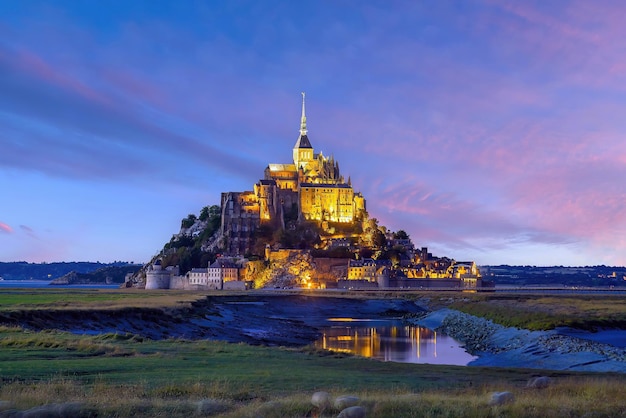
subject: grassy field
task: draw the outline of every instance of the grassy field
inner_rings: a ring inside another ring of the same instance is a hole
[[[619,328],[626,329],[626,298],[621,296],[601,294],[589,295],[552,295],[546,296],[530,294],[502,294],[496,293],[482,294],[454,298],[448,306],[455,309],[477,316],[484,317],[502,325],[535,330],[546,330],[561,326],[568,326],[582,329],[613,328]]]
[[[307,292],[322,297],[379,298],[404,298],[418,300],[434,309],[445,306],[478,316],[484,317],[502,325],[537,330],[552,329],[559,326],[569,326],[585,329],[592,329],[602,327],[626,328],[626,297],[603,294],[573,295],[553,295],[545,296],[537,294],[505,293],[426,292],[422,291],[387,291],[383,292]],[[68,310],[142,308],[175,309],[191,306],[193,302],[204,298],[209,295],[220,296],[221,292],[195,292],[164,290],[147,291],[138,289],[0,289],[0,313],[41,309],[63,309]]]
[[[36,309],[116,309],[132,307],[151,308],[178,308],[188,306],[193,302],[203,298],[212,293],[208,292],[192,292],[161,290],[148,291],[139,289],[88,289],[42,288],[28,289],[18,288],[14,289],[6,288],[0,290],[0,312],[6,312]]]
[[[11,408],[22,410],[50,403],[78,402],[82,404],[78,415],[93,416],[183,417],[206,415],[229,417],[302,417],[319,412],[312,408],[310,398],[313,391],[324,390],[335,396],[350,394],[359,396],[370,417],[612,417],[626,416],[626,375],[556,372],[519,369],[484,368],[388,363],[319,351],[309,347],[298,349],[260,347],[211,341],[166,340],[154,341],[131,335],[108,334],[96,336],[81,336],[52,330],[35,332],[16,327],[0,327],[0,401],[11,401]],[[170,309],[188,305],[204,295],[181,292],[150,292],[130,290],[81,291],[43,290],[0,291],[0,305],[5,312],[39,309],[89,309],[141,307]],[[509,311],[521,317],[531,303],[546,307],[549,316],[560,302],[539,297],[535,300],[489,296],[445,293],[441,295],[425,294],[402,295],[414,298],[430,298],[432,304],[480,306],[491,303],[508,307]],[[606,298],[594,301],[572,298],[565,301],[558,315],[571,311],[571,317],[583,317],[596,310],[599,318],[619,314],[621,308],[610,308],[608,313],[597,308],[606,304]],[[515,402],[502,406],[488,406],[489,396],[493,391],[511,391],[515,396]],[[532,390],[525,387],[529,378],[539,375],[550,376],[553,383],[546,389]],[[321,416],[336,416],[339,411],[330,407]],[[10,407],[0,403],[0,409]]]

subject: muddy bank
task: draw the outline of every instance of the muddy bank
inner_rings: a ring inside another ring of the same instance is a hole
[[[297,346],[309,344],[319,338],[318,327],[325,325],[328,318],[348,317],[362,319],[378,319],[422,313],[424,309],[409,301],[388,299],[363,300],[295,295],[241,295],[210,297],[193,304],[191,308],[166,310],[134,308],[111,310],[35,310],[0,313],[0,324],[15,325],[35,330],[56,329],[83,334],[130,333],[157,340],[171,338],[198,339],[212,339],[260,345],[281,346]]]

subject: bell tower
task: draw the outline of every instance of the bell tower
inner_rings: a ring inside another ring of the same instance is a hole
[[[307,133],[305,110],[305,93],[302,91],[302,114],[301,119],[300,134],[296,143],[293,149],[293,160],[297,170],[298,169],[305,167],[309,162],[313,160],[313,148],[308,138]]]

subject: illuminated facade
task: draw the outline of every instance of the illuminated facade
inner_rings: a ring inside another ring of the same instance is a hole
[[[222,193],[222,231],[226,252],[237,254],[245,253],[249,249],[253,239],[253,232],[260,224],[271,224],[276,227],[284,228],[286,218],[297,216],[298,221],[350,223],[362,219],[366,211],[365,200],[360,193],[355,193],[350,180],[346,182],[340,172],[338,162],[332,157],[326,157],[321,152],[316,155],[308,137],[305,109],[305,96],[302,92],[302,112],[299,136],[292,151],[293,163],[281,164],[270,163],[264,171],[264,178],[254,185],[253,191]]]
[[[377,272],[378,268],[375,260],[369,259],[362,259],[358,260],[349,260],[348,264],[347,275],[347,280],[361,280],[376,281],[377,277]]]

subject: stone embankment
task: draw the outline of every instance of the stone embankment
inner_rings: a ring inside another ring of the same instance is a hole
[[[485,319],[448,309],[442,309],[415,321],[419,324],[444,333],[462,342],[469,353],[478,356],[470,365],[487,366],[536,368],[558,370],[603,371],[626,372],[626,354],[624,349],[611,345],[559,334],[555,331],[532,331],[502,326]]]

